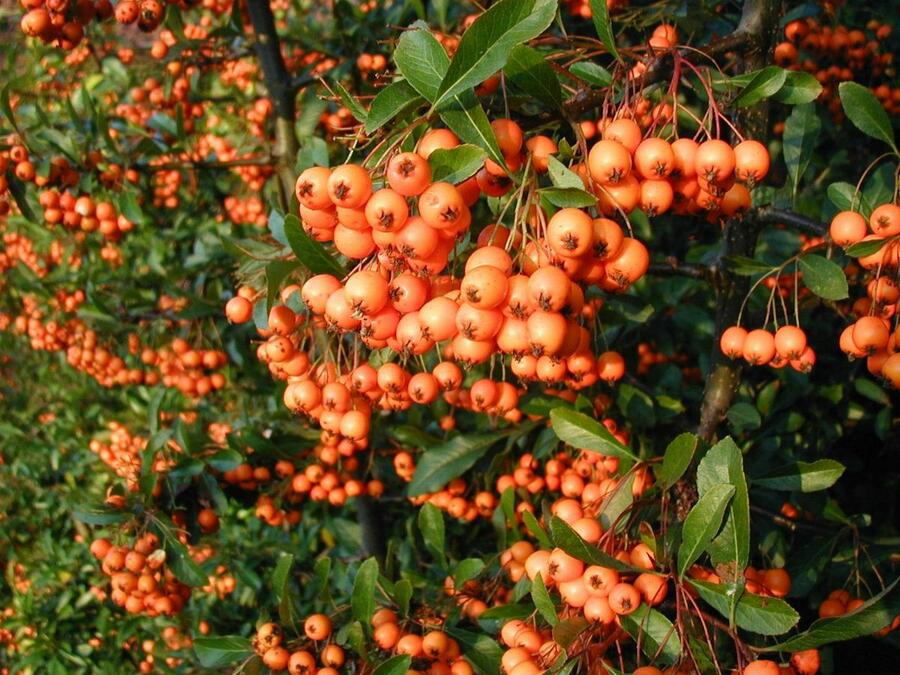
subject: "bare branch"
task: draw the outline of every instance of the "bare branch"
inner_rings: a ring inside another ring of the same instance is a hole
[[[651,264],[649,268],[649,273],[659,276],[682,276],[697,279],[706,279],[710,277],[712,272],[708,267],[679,261],[673,257],[668,257],[664,262]]]
[[[248,0],[247,6],[255,36],[254,48],[262,70],[268,94],[273,103],[275,116],[275,144],[271,154],[275,158],[282,208],[286,211],[289,207],[294,185],[294,165],[298,148],[298,143],[294,127],[296,110],[295,103],[296,90],[292,85],[292,79],[287,69],[280,47],[279,37],[275,27],[273,14],[268,0]]]
[[[828,226],[822,223],[791,211],[769,207],[763,207],[754,210],[750,217],[763,224],[784,224],[817,236],[825,236],[828,231]]]

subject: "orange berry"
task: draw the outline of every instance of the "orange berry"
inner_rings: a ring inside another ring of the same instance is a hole
[[[329,617],[323,614],[315,614],[308,617],[304,623],[304,632],[309,639],[316,641],[327,639],[330,635],[332,630],[332,623]]]
[[[362,208],[372,193],[372,183],[368,172],[361,166],[350,164],[345,164],[332,170],[327,183],[328,196],[335,206],[347,208]]]
[[[632,166],[632,157],[629,151],[620,143],[614,140],[601,140],[591,148],[588,158],[588,166],[592,179],[602,185],[615,184],[620,182],[630,173]]]
[[[641,604],[641,596],[638,590],[631,584],[624,582],[620,582],[611,589],[607,599],[612,610],[618,615],[628,615],[635,611]]]

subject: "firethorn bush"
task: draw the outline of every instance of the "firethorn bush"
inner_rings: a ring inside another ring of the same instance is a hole
[[[292,675],[685,675],[692,672],[767,675],[896,672],[900,621],[897,432],[900,374],[900,156],[897,143],[896,7],[835,2],[528,0],[405,2],[398,0],[22,0],[0,8],[0,471],[0,673],[288,672]]]

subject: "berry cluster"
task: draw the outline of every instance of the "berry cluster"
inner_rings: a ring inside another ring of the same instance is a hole
[[[723,140],[712,139],[699,142],[690,138],[679,138],[670,143],[665,139],[652,136],[645,138],[638,122],[628,116],[615,119],[601,119],[596,126],[603,137],[592,146],[586,163],[592,189],[598,197],[600,210],[608,216],[620,211],[626,214],[639,206],[649,217],[671,211],[679,215],[706,214],[711,219],[741,215],[750,208],[752,201],[749,189],[760,183],[769,172],[770,160],[766,147],[754,140],[743,140],[733,147]]]
[[[274,623],[265,623],[259,626],[253,639],[253,646],[267,668],[274,672],[282,672],[286,670],[292,675],[304,675],[317,672],[326,675],[336,675],[347,660],[346,653],[342,647],[329,639],[332,634],[332,621],[326,614],[314,614],[306,618],[303,625],[304,638],[288,643],[281,627]],[[289,651],[288,646],[294,646],[293,642],[297,642],[297,648]],[[326,640],[327,644],[319,644]]]
[[[114,421],[108,423],[108,433],[104,434],[105,438],[98,437],[91,440],[88,448],[94,453],[121,478],[125,480],[127,489],[135,493],[139,488],[138,482],[140,477],[142,459],[141,454],[147,443],[147,439],[138,435],[133,435],[125,425]]]
[[[110,579],[111,590],[110,599],[116,604],[123,607],[131,614],[145,613],[150,616],[165,615],[174,615],[180,612],[191,595],[190,588],[179,581],[166,566],[166,552],[159,547],[159,540],[154,534],[148,533],[136,539],[133,546],[114,546],[109,540],[101,538],[93,541],[90,547],[91,553],[102,562],[101,569]]]
[[[478,517],[491,518],[500,498],[508,488],[535,496],[549,493],[560,493],[565,497],[586,499],[584,505],[602,500],[615,486],[615,481],[610,479],[618,470],[619,460],[614,457],[603,457],[593,452],[584,452],[574,460],[567,452],[560,452],[543,464],[530,453],[521,454],[509,473],[503,473],[498,476],[493,491],[483,490],[475,492],[470,498],[465,497],[470,491],[462,478],[453,479],[441,490],[411,498],[414,504],[429,503],[448,513],[451,517],[470,522]],[[399,477],[406,481],[412,480],[416,467],[412,452],[400,450],[393,456],[393,466]],[[602,419],[604,426],[623,444],[628,444],[629,436],[626,430],[619,428],[612,419]],[[535,505],[523,499],[514,508],[519,519],[524,511],[535,513]],[[509,572],[515,582],[521,577],[521,569]],[[581,523],[572,526],[578,531],[591,526]]]
[[[866,296],[853,305],[858,317],[855,322],[845,328],[839,339],[840,349],[851,358],[866,358],[868,370],[874,375],[881,377],[893,387],[900,388],[900,354],[898,350],[900,328],[897,324],[897,304],[900,299],[900,286],[896,275],[900,269],[900,205],[887,203],[874,207],[868,219],[856,211],[841,211],[832,220],[828,231],[835,244],[845,247],[870,245],[872,250],[858,254],[856,264],[865,272]]]
[[[20,0],[22,7],[28,11],[21,17],[20,26],[23,33],[28,36],[37,38],[46,43],[68,50],[73,50],[83,39],[85,26],[94,20],[102,21],[112,17],[114,10],[110,0]]]
[[[900,107],[900,88],[891,85],[894,74],[893,54],[885,49],[892,31],[892,26],[874,19],[866,24],[865,28],[853,28],[843,25],[829,26],[811,17],[793,20],[787,23],[784,30],[785,41],[775,47],[774,56],[776,63],[783,67],[805,71],[814,75],[823,87],[820,99],[827,102],[829,109],[835,117],[842,117],[843,113],[837,91],[837,85],[844,81],[882,82],[873,86],[873,91],[889,113],[896,113]]]
[[[3,232],[2,241],[3,246],[0,250],[0,272],[4,272],[20,263],[26,266],[37,276],[41,278],[45,277],[51,270],[64,263],[73,269],[79,269],[81,258],[74,253],[67,258],[62,244],[58,241],[52,242],[47,253],[42,253],[36,250],[34,242],[23,234],[14,232]],[[84,292],[79,290],[74,293],[75,298],[81,297],[74,302],[64,300],[62,304],[64,311],[69,312],[74,311],[84,299]],[[4,280],[0,278],[0,286]]]
[[[21,312],[12,319],[10,324],[14,333],[28,336],[32,350],[64,352],[69,365],[88,374],[105,387],[145,384],[152,386],[160,382],[169,387],[176,388],[188,397],[201,397],[223,388],[227,381],[223,373],[218,371],[228,363],[227,355],[219,350],[194,349],[186,340],[176,338],[167,346],[157,349],[142,345],[140,338],[134,332],[127,337],[127,356],[121,356],[114,340],[101,341],[101,336],[79,318],[65,315],[75,311],[84,299],[84,291],[76,291],[53,299],[48,308],[42,308],[41,301],[31,296],[23,296]],[[47,318],[49,308],[64,311],[63,319]],[[0,270],[5,260],[14,261],[8,249],[0,255]],[[130,367],[126,359],[133,362]]]
[[[331,241],[346,257],[364,261],[344,281],[323,273],[306,280],[299,291],[310,316],[299,315],[285,304],[272,307],[268,319],[268,341],[257,352],[275,374],[289,381],[284,397],[288,407],[316,418],[325,429],[357,441],[367,436],[370,404],[394,410],[432,402],[442,393],[450,404],[516,420],[519,391],[512,383],[485,378],[463,389],[463,368],[485,363],[496,355],[508,357],[511,372],[523,382],[563,383],[578,390],[600,381],[615,382],[624,374],[624,359],[615,352],[594,353],[591,322],[600,301],[585,301],[585,287],[595,285],[612,292],[625,290],[642,276],[650,263],[647,249],[610,218],[593,218],[583,210],[564,207],[548,219],[539,205],[531,209],[532,218],[522,234],[497,224],[482,229],[460,277],[440,276],[452,262],[457,238],[470,229],[471,209],[482,190],[491,195],[504,169],[493,169],[489,159],[476,176],[457,186],[432,180],[427,158],[434,150],[453,148],[460,142],[451,132],[441,129],[425,133],[416,151],[397,154],[386,163],[385,187],[375,190],[370,173],[358,165],[308,169],[296,180],[301,219],[308,233],[319,241]],[[322,330],[352,336],[371,350],[390,348],[408,363],[365,364],[343,369],[314,367],[314,335]],[[521,129],[511,120],[498,120],[492,125],[508,163],[522,161],[522,147],[528,148],[537,170],[556,147],[524,140]],[[235,323],[250,320],[254,294],[247,290],[229,301],[225,313]],[[409,369],[409,358],[422,357],[443,342],[445,359],[420,372]],[[408,198],[416,198],[417,214],[412,214]],[[284,300],[294,292],[293,285],[281,292]]]
[[[79,229],[84,232],[98,231],[109,241],[118,241],[122,235],[133,229],[135,225],[119,212],[111,201],[96,201],[88,194],[77,196],[68,190],[61,193],[50,188],[40,194],[39,201],[44,210],[43,214],[44,222],[50,227],[60,224],[71,230]]]
[[[815,351],[807,343],[807,335],[801,327],[788,325],[778,328],[774,333],[762,328],[749,331],[740,326],[731,326],[724,331],[720,338],[720,346],[722,353],[732,359],[744,358],[749,365],[758,366],[768,365],[777,369],[790,365],[793,369],[803,373],[809,373],[817,361]]]

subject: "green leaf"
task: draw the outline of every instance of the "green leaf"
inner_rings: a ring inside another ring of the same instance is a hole
[[[621,58],[617,50],[613,33],[608,9],[607,0],[590,0],[590,4],[593,23],[598,36],[611,55],[621,62]]]
[[[520,400],[520,408],[524,414],[537,416],[545,418],[549,416],[552,411],[557,408],[562,407],[573,409],[573,404],[558,397],[558,396],[542,394],[526,394]],[[557,438],[555,434],[553,438]]]
[[[793,546],[786,567],[791,579],[791,595],[798,597],[806,597],[818,583],[824,570],[830,565],[837,539],[833,537],[804,537]],[[840,530],[836,529],[835,533],[839,536]]]
[[[291,569],[294,561],[294,555],[282,551],[279,555],[275,568],[272,575],[272,587],[278,606],[279,617],[282,623],[286,625],[294,624],[293,607],[289,585]]]
[[[805,631],[778,644],[764,648],[762,651],[776,651],[793,652],[815,648],[836,642],[850,640],[872,634],[891,624],[894,619],[900,612],[900,595],[897,591],[899,579],[895,579],[889,586],[852,612],[837,617],[818,619]]]
[[[158,478],[158,474],[153,471],[153,467],[154,461],[157,451],[164,447],[174,435],[174,430],[171,428],[158,431],[151,436],[146,446],[141,452],[141,469],[139,483],[142,494],[146,497],[150,496]]]
[[[557,408],[550,412],[552,427],[559,438],[575,448],[597,452],[627,460],[634,461],[638,459],[630,450],[611,434],[603,424],[585,414],[564,408]]]
[[[418,29],[405,32],[400,39],[394,55],[398,68],[414,89],[431,102],[435,100],[439,84],[447,71],[450,61],[445,50],[429,30]],[[486,114],[472,91],[467,91],[449,99],[440,111],[441,120],[464,142],[483,148],[494,161],[506,165]]]
[[[562,649],[567,650],[576,640],[590,625],[584,618],[580,617],[562,620],[552,629],[552,636]]]
[[[732,485],[720,484],[710,487],[691,509],[684,521],[682,531],[682,539],[678,553],[678,571],[679,577],[683,577],[686,571],[700,556],[721,527],[725,511],[736,490]]]
[[[154,391],[148,406],[148,428],[150,436],[155,436],[159,428],[159,415],[161,404],[167,393],[168,389],[164,387],[160,387]]]
[[[877,384],[871,380],[863,377],[857,377],[853,382],[855,391],[864,397],[881,405],[886,406],[890,406],[890,397],[882,386]]]
[[[402,445],[413,446],[417,448],[426,448],[440,442],[440,439],[413,425],[393,425],[384,430],[388,435]]]
[[[457,588],[461,586],[466,582],[478,576],[484,570],[485,566],[484,561],[478,558],[468,558],[459,562],[455,567],[453,575],[454,581]]]
[[[653,427],[656,423],[656,415],[654,399],[644,391],[628,383],[620,383],[617,388],[616,401],[618,407],[635,426],[647,428]]]
[[[405,32],[401,37],[394,54],[397,67],[413,88],[430,101],[434,101],[439,83],[444,76],[450,63],[447,53],[431,32],[426,30],[417,29]],[[472,91],[467,91],[450,99],[440,112],[441,119],[462,141],[485,149],[493,161],[506,164],[487,116]]]
[[[499,509],[495,509],[495,513],[502,513],[504,524],[507,528],[514,528],[517,520],[515,510],[515,488],[511,486],[505,489],[501,495]]]
[[[547,549],[552,547],[551,541],[547,534],[541,526],[536,517],[529,510],[523,510],[522,515],[523,522],[526,527],[539,543],[541,547]]]
[[[750,539],[750,517],[748,489],[743,467],[743,460],[740,450],[730,437],[726,437],[710,449],[698,465],[697,474],[697,486],[701,497],[715,485],[728,484],[734,486],[735,490],[725,525],[721,533],[713,541],[709,551],[714,563],[727,562],[736,563],[740,569],[745,568],[749,557]]]
[[[871,172],[870,176],[865,182],[862,191],[864,197],[869,204],[880,205],[893,201],[895,185],[895,175],[900,168],[897,163],[892,161],[883,163],[875,170]]]
[[[448,441],[426,451],[418,463],[415,474],[407,489],[407,495],[414,496],[437,491],[445,486],[448,482],[464,473],[495,443],[509,434],[508,430],[480,435],[459,435]]]
[[[666,488],[673,486],[682,476],[690,465],[699,443],[699,438],[694,434],[686,432],[681,434],[669,443],[664,454],[662,463],[657,473],[657,480]]]
[[[552,187],[538,190],[538,194],[555,206],[562,208],[572,207],[579,208],[594,206],[597,202],[596,196],[591,193],[579,188],[560,188]]]
[[[556,607],[542,579],[542,575],[538,574],[532,582],[531,589],[531,596],[536,608],[543,617],[552,627],[558,623],[559,619]]]
[[[777,66],[768,66],[752,74],[752,77],[733,102],[734,107],[749,107],[764,99],[772,96],[781,89],[787,78],[787,71]]]
[[[345,270],[323,245],[309,237],[303,230],[299,218],[292,214],[285,216],[285,232],[291,248],[298,261],[315,274],[331,274],[340,279],[345,275]]]
[[[500,149],[486,113],[473,92],[469,91],[454,98],[440,110],[440,117],[449,128],[465,143],[474,145],[484,149],[493,160],[502,166],[507,165]]]
[[[336,89],[338,94],[344,105],[359,122],[366,123],[367,119],[367,113],[365,109],[354,96],[349,93],[340,82],[336,81],[332,83]]]
[[[394,599],[398,606],[401,616],[407,616],[409,612],[410,602],[413,593],[413,589],[410,581],[406,579],[401,579],[394,585]]]
[[[290,246],[286,236],[284,228],[284,215],[277,210],[273,209],[269,214],[267,222],[267,228],[272,236],[276,241],[284,246]]]
[[[800,71],[786,71],[786,78],[782,87],[773,95],[773,99],[785,104],[794,105],[810,103],[816,100],[822,91],[823,87],[811,73]]]
[[[80,153],[75,144],[72,137],[56,129],[46,128],[39,131],[39,137],[61,152],[68,158],[74,162],[78,162]]]
[[[751,404],[746,402],[738,402],[730,407],[726,414],[728,420],[737,433],[741,433],[746,430],[759,428],[761,424],[761,418],[759,413],[755,407]]]
[[[485,675],[499,675],[501,659],[503,651],[497,641],[486,635],[454,628],[446,627],[445,631],[459,643],[462,648],[463,655],[472,663],[478,673]]]
[[[395,118],[404,114],[424,104],[425,101],[407,80],[399,80],[390,84],[379,92],[372,101],[365,123],[365,132],[371,134],[378,130]]]
[[[880,250],[889,240],[889,238],[883,238],[867,241],[862,241],[852,245],[845,250],[846,254],[851,257],[858,258],[868,256],[873,254]]]
[[[621,516],[633,505],[634,497],[632,489],[636,474],[632,473],[620,480],[610,494],[605,497],[601,503],[600,508],[599,518],[604,531],[612,529],[619,531],[625,528],[628,519],[622,521]]]
[[[846,467],[837,461],[828,459],[823,459],[809,463],[801,461],[776,469],[761,477],[752,479],[752,485],[769,488],[774,490],[812,492],[826,489],[832,486],[844,472]]]
[[[829,185],[827,189],[827,194],[831,202],[840,210],[858,210],[866,219],[874,207],[862,192],[857,192],[855,186],[846,182],[836,182]]]
[[[100,526],[120,523],[126,521],[129,516],[128,512],[108,506],[104,504],[83,504],[72,505],[72,516],[78,520],[87,524]]]
[[[443,568],[448,567],[445,553],[445,526],[443,512],[431,503],[426,502],[419,511],[418,518],[418,526],[427,548]]]
[[[238,635],[233,636],[198,636],[193,639],[193,649],[202,667],[212,669],[227,666],[253,655],[253,649],[249,639]]]
[[[816,112],[814,104],[810,103],[795,107],[785,122],[785,127],[783,135],[783,154],[791,182],[792,194],[796,194],[801,179],[809,163],[821,129],[821,122]]]
[[[360,621],[352,621],[343,625],[337,632],[335,638],[338,643],[350,646],[353,651],[361,654],[365,654],[365,632],[363,625]]]
[[[200,476],[200,480],[210,500],[212,507],[218,512],[223,512],[227,510],[228,506],[228,501],[218,482],[211,473],[205,472]]]
[[[556,74],[540,52],[524,44],[520,44],[513,48],[509,56],[504,72],[508,80],[517,88],[523,92],[538,99],[551,108],[558,109],[562,104],[562,91]]]
[[[244,457],[237,451],[232,448],[222,448],[210,456],[205,458],[206,463],[217,471],[228,471],[234,469],[243,462]]]
[[[438,149],[432,152],[428,159],[432,172],[432,182],[447,182],[453,184],[459,184],[473,175],[484,166],[484,160],[487,154],[483,148],[469,144],[463,144],[450,149]]]
[[[281,286],[285,278],[300,267],[301,263],[293,260],[276,260],[267,264],[265,270],[267,285],[266,307],[267,311],[271,311],[279,292]]]
[[[162,134],[178,138],[178,129],[176,120],[168,114],[160,113],[154,113],[147,122],[148,126]],[[86,89],[81,89],[82,97],[92,107],[91,99]]]
[[[737,626],[754,633],[771,636],[784,634],[796,625],[800,618],[798,613],[786,602],[777,598],[750,594],[739,588],[738,592],[742,594],[735,605],[735,622]],[[688,583],[696,589],[702,599],[727,619],[732,601],[731,591],[728,586],[689,579]]]
[[[552,516],[550,523],[549,530],[554,545],[562,549],[570,555],[588,564],[597,565],[622,571],[631,571],[631,567],[586,542],[564,521],[556,516]]]
[[[847,298],[849,293],[848,284],[843,268],[836,263],[816,254],[806,254],[799,258],[799,266],[803,274],[803,283],[815,294],[827,300],[841,300]]]
[[[554,187],[561,188],[573,188],[583,190],[585,186],[583,180],[573,171],[567,167],[553,155],[548,157],[548,175]]]
[[[17,123],[10,101],[10,84],[6,84],[0,91],[0,109],[15,131],[21,136],[21,131]]]
[[[372,671],[372,675],[404,675],[410,669],[412,657],[406,653],[402,655],[396,655],[387,659],[381,663]]]
[[[323,557],[316,560],[313,570],[313,585],[316,597],[325,601],[330,598],[330,587],[329,583],[332,566],[331,558]]]
[[[462,36],[457,50],[440,85],[433,103],[436,107],[467,90],[474,88],[504,67],[514,47],[540,35],[551,23],[556,13],[558,3],[554,0],[501,0],[478,17]]]
[[[25,218],[32,223],[43,223],[43,219],[38,217],[31,205],[24,184],[17,178],[11,169],[7,169],[7,176],[8,190],[12,195],[17,206]]]
[[[422,29],[403,31],[394,52],[394,59],[399,71],[413,89],[430,102],[434,103],[442,80],[451,61],[444,48],[428,30]]]
[[[479,622],[486,622],[497,621],[504,622],[511,619],[524,618],[533,613],[533,607],[529,604],[508,604],[492,607],[485,611],[479,618]]]
[[[588,83],[601,88],[608,87],[612,82],[612,74],[605,68],[597,64],[587,61],[581,61],[574,64],[569,68],[569,72]]]
[[[850,121],[865,134],[873,138],[884,141],[897,153],[897,148],[894,137],[894,133],[889,116],[871,90],[866,87],[855,82],[842,82],[838,88],[839,94],[844,112]]]
[[[314,136],[306,139],[299,149],[297,155],[295,163],[295,169],[297,173],[313,166],[321,166],[328,167],[329,163],[328,144],[324,139]],[[316,120],[318,124],[319,119],[317,116]]]
[[[579,657],[573,657],[566,660],[567,654],[561,654],[548,672],[552,675],[570,675],[576,668],[579,664]],[[606,670],[608,675],[624,675],[610,667],[607,663],[603,665]],[[560,661],[564,661],[561,666],[557,665]]]
[[[434,0],[430,3],[437,16],[437,20],[441,30],[446,32],[447,28],[447,17],[449,0]]]
[[[201,568],[191,557],[185,545],[180,542],[175,534],[173,525],[165,520],[160,516],[154,516],[151,522],[151,526],[156,532],[166,553],[166,564],[179,580],[190,587],[206,586],[210,581]]]
[[[645,655],[655,663],[670,664],[678,662],[681,657],[681,640],[675,628],[669,619],[661,613],[645,604],[641,604],[633,613],[619,617],[620,626],[633,637],[635,641],[639,642]]]
[[[197,459],[193,458],[186,458],[180,460],[176,466],[166,474],[166,479],[168,483],[169,489],[172,493],[177,495],[187,487],[190,483],[192,478],[202,474],[205,467],[204,463]]]
[[[379,572],[378,561],[373,557],[364,561],[360,566],[355,577],[351,599],[351,609],[353,618],[359,621],[365,626],[369,626],[371,617],[375,609],[375,590]]]

